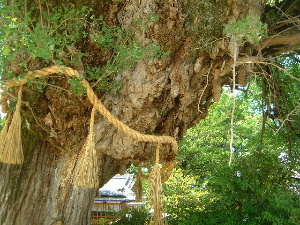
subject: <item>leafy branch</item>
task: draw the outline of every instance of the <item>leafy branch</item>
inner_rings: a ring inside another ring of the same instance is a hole
[[[262,23],[260,20],[260,16],[256,15],[251,15],[253,12],[250,11],[248,16],[246,18],[245,15],[241,15],[241,19],[237,21],[229,21],[225,26],[224,32],[228,34],[230,34],[235,35],[238,41],[241,42],[247,41],[251,43],[252,44],[257,45],[262,39],[263,38],[268,36],[267,29],[267,24]]]
[[[109,91],[114,92],[120,89],[123,85],[114,78],[124,70],[128,70],[137,62],[142,59],[164,58],[170,54],[170,52],[163,53],[158,43],[150,41],[144,43],[136,38],[137,35],[142,35],[149,28],[149,24],[156,21],[160,18],[155,15],[151,15],[145,20],[140,20],[136,21],[133,29],[124,30],[119,27],[109,27],[106,23],[103,16],[96,17],[91,10],[85,7],[79,10],[64,8],[60,8],[49,12],[41,11],[40,19],[33,19],[30,12],[25,13],[24,19],[10,16],[9,10],[17,10],[14,8],[4,7],[0,9],[0,13],[4,19],[0,22],[5,25],[0,28],[0,53],[3,57],[3,67],[5,68],[6,80],[13,76],[21,76],[28,71],[27,67],[29,62],[36,61],[48,65],[64,65],[72,67],[81,72],[91,83],[95,87],[100,91]],[[104,63],[95,63],[91,65],[86,62],[89,52],[85,52],[81,45],[81,41],[89,42],[95,45],[101,52],[107,52],[111,58]],[[85,92],[84,88],[78,78],[71,78],[70,83],[73,91],[81,95]],[[40,85],[39,91],[43,89],[43,85]]]

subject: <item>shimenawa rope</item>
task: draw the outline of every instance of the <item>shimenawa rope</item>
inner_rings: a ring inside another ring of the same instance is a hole
[[[84,145],[82,150],[82,154],[79,156],[78,163],[76,166],[75,171],[78,171],[78,175],[76,172],[75,184],[78,186],[92,188],[97,188],[98,186],[98,167],[96,151],[95,147],[94,134],[94,119],[96,110],[94,106],[91,113],[91,115],[89,133],[86,141]]]
[[[15,111],[14,112],[10,123],[8,118],[5,125],[5,126],[1,132],[0,135],[0,161],[4,162],[5,163],[15,164],[19,164],[23,163],[24,159],[22,144],[21,137],[21,115],[20,110],[21,112],[22,96],[22,85],[19,89],[18,93],[18,97]]]
[[[143,134],[130,128],[119,120],[109,112],[97,97],[92,88],[87,81],[83,79],[80,83],[87,88],[87,97],[94,106],[91,115],[89,134],[80,156],[80,161],[78,164],[79,173],[75,181],[76,185],[85,187],[96,188],[97,184],[96,178],[97,176],[97,163],[94,138],[94,117],[96,109],[111,123],[119,129],[131,137],[140,141],[157,143],[155,167],[153,167],[149,177],[151,181],[151,187],[153,199],[154,216],[152,222],[156,225],[162,225],[167,223],[163,216],[162,180],[161,173],[164,173],[163,180],[167,180],[176,164],[175,160],[174,162],[165,163],[164,167],[161,170],[159,163],[159,150],[162,143],[171,144],[175,154],[177,154],[178,147],[176,139],[170,136],[160,136]],[[30,80],[41,77],[44,77],[54,73],[62,73],[71,77],[82,77],[82,75],[77,71],[69,67],[57,66],[53,66],[39,70],[31,71],[22,79],[14,79],[7,81],[5,85],[9,88],[14,87],[25,85]],[[16,110],[9,128],[5,127],[1,133],[0,137],[6,137],[14,125],[14,121],[18,119],[20,124],[14,128],[21,132],[20,105],[21,107],[21,88],[20,88]],[[9,163],[22,163],[24,159],[22,149],[22,145],[18,143],[19,149],[18,151],[20,159]],[[1,145],[0,152],[0,160],[5,162],[6,152],[4,155]],[[21,144],[21,133],[20,135],[17,141]],[[9,144],[12,148],[14,146]]]
[[[159,143],[158,143],[156,151],[156,159],[155,164],[149,176],[150,182],[151,182],[150,191],[151,191],[150,196],[152,199],[151,198],[150,203],[152,206],[154,211],[154,215],[153,216],[150,224],[157,225],[166,225],[167,223],[165,216],[164,218],[163,199],[163,195],[162,190],[163,192],[161,177],[161,170],[159,162],[159,157],[161,144]]]
[[[132,129],[123,123],[110,113],[96,96],[88,82],[82,79],[81,84],[87,88],[87,95],[89,99],[94,106],[108,121],[114,125],[120,130],[137,140],[146,142],[161,143],[167,143],[172,144],[174,153],[177,154],[178,147],[177,142],[175,138],[170,136],[160,136],[143,134],[137,131]],[[20,86],[27,83],[29,80],[41,77],[47,76],[54,73],[62,73],[71,77],[82,77],[82,75],[77,71],[69,67],[52,66],[52,67],[45,68],[41,70],[37,70],[29,72],[27,76],[22,79],[14,79],[7,81],[5,85],[9,88],[11,87]]]

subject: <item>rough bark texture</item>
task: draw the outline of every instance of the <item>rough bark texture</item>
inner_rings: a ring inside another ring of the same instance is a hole
[[[58,222],[61,221],[67,224],[87,224],[91,203],[97,190],[93,189],[78,188],[71,183],[69,178],[72,173],[72,155],[65,153],[50,145],[45,141],[38,141],[31,132],[24,132],[23,138],[26,157],[25,163],[21,165],[11,165],[1,164],[0,168],[4,173],[1,174],[1,205],[0,210],[1,217],[0,224],[64,224]],[[105,162],[101,165],[102,169],[107,174],[103,177],[102,182],[106,182],[115,172],[115,168],[118,163],[111,157],[108,156],[104,158]]]
[[[258,15],[262,15],[264,8],[264,0],[199,1],[194,0],[162,1],[149,0],[113,1],[52,1],[47,4],[81,8],[84,4],[90,6],[99,14],[105,14],[107,22],[110,26],[118,25],[125,29],[129,27],[135,19],[144,18],[151,14],[157,14],[161,17],[141,39],[145,41],[149,39],[158,41],[165,50],[171,50],[171,55],[163,60],[146,60],[138,62],[133,68],[118,75],[117,79],[123,83],[123,88],[115,94],[99,93],[100,98],[113,115],[132,128],[146,134],[169,135],[181,140],[187,129],[207,116],[209,106],[220,99],[222,85],[231,83],[232,56],[233,52],[231,38],[224,38],[221,26],[229,20],[237,20],[241,14],[246,14],[251,10]],[[78,154],[87,136],[89,116],[92,106],[85,97],[78,97],[75,93],[64,91],[58,94],[54,89],[46,88],[44,93],[38,93],[30,87],[26,87],[24,98],[30,107],[23,105],[23,144],[25,151],[25,163],[21,165],[8,165],[0,163],[0,202],[0,223],[7,225],[32,224],[87,224],[90,206],[97,190],[74,187],[69,181],[73,176]],[[100,158],[99,163],[100,171],[99,178],[101,186],[115,174],[123,171],[130,162],[154,161],[154,146],[148,143],[139,143],[118,130],[97,114],[95,128],[96,148]],[[237,79],[240,85],[245,85],[249,79],[246,65],[240,65],[237,69]],[[85,46],[91,57],[86,62],[102,60],[100,51],[92,46]],[[254,49],[250,44],[246,44],[239,49],[240,56],[252,56]],[[161,152],[161,159],[167,161],[176,157],[167,146]],[[55,78],[57,85],[69,89],[69,84],[65,78]],[[30,69],[39,69],[44,66],[33,64]],[[40,1],[27,1],[33,6]]]

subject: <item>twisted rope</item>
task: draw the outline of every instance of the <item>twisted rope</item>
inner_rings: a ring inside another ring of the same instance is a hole
[[[95,146],[94,135],[94,121],[96,110],[94,106],[91,113],[90,124],[89,133],[86,141],[78,157],[78,165],[75,165],[75,171],[74,175],[78,177],[75,178],[75,183],[77,186],[93,188],[97,188],[98,186],[98,165]]]
[[[170,136],[160,136],[144,134],[137,131],[129,127],[114,116],[110,113],[97,97],[92,88],[86,80],[81,80],[81,84],[87,88],[87,96],[90,101],[94,106],[106,119],[120,130],[135,139],[139,141],[149,142],[156,143],[162,143],[171,144],[173,150],[176,155],[178,150],[178,145],[176,139]],[[28,72],[27,76],[22,79],[14,79],[7,81],[5,85],[9,88],[17,86],[21,86],[25,84],[30,80],[38,78],[47,76],[54,73],[62,73],[68,76],[73,77],[83,77],[78,71],[73,69],[69,67],[59,66],[53,66],[37,70]]]
[[[78,163],[75,164],[75,169],[77,176],[75,180],[75,184],[83,187],[96,188],[98,185],[96,177],[98,172],[97,161],[94,138],[94,121],[95,111],[97,110],[112,124],[120,130],[138,141],[151,142],[157,143],[157,146],[155,160],[155,164],[149,176],[151,183],[151,190],[152,200],[151,202],[154,209],[154,216],[150,224],[161,225],[165,225],[166,221],[163,217],[163,207],[162,182],[168,179],[173,169],[176,164],[175,160],[171,162],[166,162],[163,168],[161,169],[159,164],[160,148],[163,143],[172,145],[172,149],[177,155],[178,147],[176,139],[170,136],[160,136],[144,134],[130,128],[130,127],[123,123],[110,113],[98,98],[89,83],[84,79],[80,81],[87,90],[87,97],[94,106],[91,114],[89,134],[87,140],[78,156]],[[22,79],[13,79],[6,82],[8,88],[25,85],[30,80],[47,76],[54,73],[62,73],[71,77],[78,77],[82,78],[82,75],[77,71],[68,67],[53,66],[39,70],[31,71]],[[140,175],[138,178],[140,185],[139,196],[140,200],[142,195],[141,180],[142,172],[140,166],[139,168]],[[21,87],[20,89],[17,106],[18,115],[20,114],[21,96]],[[22,163],[24,159],[23,154],[19,157]],[[5,131],[0,136],[7,136]],[[19,126],[21,120],[19,118]],[[19,137],[19,142],[22,140]],[[19,149],[22,149],[21,144]],[[3,130],[6,131],[7,127]]]
[[[1,94],[1,108],[3,113],[7,113],[8,111],[8,106],[7,99],[8,101],[7,96],[5,96],[2,92]]]
[[[20,110],[21,112],[22,96],[22,85],[19,89],[18,94],[18,98],[15,111],[13,114],[10,124],[8,124],[8,120],[5,125],[5,126],[1,132],[0,135],[0,161],[6,163],[16,164],[20,164],[24,162],[24,157],[21,138],[21,115]]]
[[[150,225],[166,225],[167,223],[166,218],[163,217],[164,212],[163,203],[163,190],[161,176],[161,169],[159,163],[159,159],[161,143],[157,143],[156,153],[156,157],[155,164],[149,176],[151,184],[151,191],[150,195],[152,199],[153,200],[149,202],[152,206],[154,211],[154,215],[151,220]]]

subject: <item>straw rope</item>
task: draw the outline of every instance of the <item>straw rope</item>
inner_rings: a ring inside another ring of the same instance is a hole
[[[8,106],[7,99],[8,101],[6,94],[5,96],[2,92],[1,95],[1,109],[3,113],[7,113],[8,111]]]
[[[144,134],[132,129],[112,115],[105,107],[97,97],[92,88],[86,80],[81,80],[82,85],[86,87],[87,91],[87,97],[94,106],[91,114],[89,134],[83,147],[78,156],[77,164],[75,166],[75,176],[78,175],[75,179],[75,184],[78,186],[96,188],[98,184],[97,183],[98,171],[97,160],[94,137],[94,121],[95,111],[97,110],[111,123],[126,134],[139,141],[157,143],[156,155],[155,160],[155,164],[151,171],[149,178],[151,182],[151,193],[152,199],[151,203],[154,210],[154,216],[151,223],[157,225],[164,225],[167,223],[163,215],[163,207],[162,182],[168,179],[177,161],[166,162],[161,170],[159,160],[161,143],[171,144],[174,153],[177,154],[178,148],[177,142],[175,138],[170,136],[160,136]],[[54,73],[62,73],[71,77],[82,77],[82,75],[77,71],[69,67],[53,66],[39,70],[31,71],[22,79],[14,79],[7,81],[5,85],[9,88],[24,85],[30,80],[47,76]],[[19,114],[19,122],[20,120],[21,93],[21,88],[20,88],[16,110],[13,117],[11,125],[8,129],[6,126],[0,137],[5,136],[5,140],[13,125],[15,119]],[[19,154],[20,160],[18,163],[22,163],[24,159],[23,154]],[[19,136],[18,143],[22,150],[21,139]],[[141,186],[141,179],[142,173],[140,169],[140,177],[138,177]],[[15,129],[21,129],[21,121],[19,124]],[[2,146],[0,146],[0,153],[4,153]],[[141,188],[138,192],[142,193]],[[13,146],[11,142],[9,145]]]
[[[90,188],[97,188],[98,186],[98,167],[96,151],[95,147],[94,134],[94,119],[96,110],[94,106],[91,113],[91,115],[89,133],[89,134],[85,143],[83,147],[82,154],[81,153],[78,159],[78,162],[75,169],[78,173],[76,171],[75,176],[77,176],[74,183],[78,186]]]
[[[160,136],[144,134],[132,129],[123,123],[110,113],[101,102],[97,97],[92,88],[86,80],[81,80],[81,84],[87,88],[87,95],[90,101],[96,108],[106,119],[120,130],[135,139],[139,141],[149,142],[156,143],[167,143],[172,145],[172,148],[175,154],[177,154],[178,147],[177,142],[175,138],[170,136]],[[57,66],[52,66],[44,69],[28,72],[27,76],[22,79],[16,80],[18,79],[13,79],[6,82],[5,84],[8,88],[16,86],[20,86],[26,84],[29,80],[41,77],[47,76],[54,73],[62,73],[71,77],[82,77],[82,75],[77,71],[69,67]]]
[[[169,161],[164,163],[162,168],[161,169],[161,179],[162,183],[166,182],[169,178],[171,175],[173,170],[177,164],[177,161],[175,160],[171,160],[173,161]]]
[[[143,191],[142,176],[142,167],[141,163],[139,163],[138,168],[137,178],[136,183],[136,191],[137,201],[142,201],[143,195]]]
[[[1,158],[2,160],[3,150],[5,145],[4,142],[6,136],[9,129],[9,126],[11,122],[12,118],[12,114],[8,114],[6,117],[5,125],[4,126],[1,131],[0,136],[0,161],[2,161]]]
[[[151,191],[150,195],[152,199],[153,200],[149,203],[153,206],[154,214],[150,223],[150,224],[157,225],[166,225],[167,223],[166,218],[164,218],[163,199],[163,195],[162,190],[163,192],[161,177],[161,169],[159,163],[159,157],[161,144],[159,143],[158,143],[156,151],[156,161],[154,166],[151,172],[149,177],[151,184]]]
[[[9,124],[7,120],[7,122],[0,135],[0,144],[1,142],[0,151],[0,161],[4,162],[5,163],[15,164],[19,164],[23,163],[24,159],[22,144],[21,135],[21,115],[20,113],[22,101],[22,85],[19,89],[18,94],[18,98],[15,111],[14,111],[11,122]]]
[[[93,188],[97,188],[98,184],[98,171],[97,160],[94,137],[94,121],[95,111],[97,110],[111,123],[126,134],[139,141],[157,143],[156,155],[155,160],[155,164],[151,171],[149,178],[151,182],[151,193],[152,199],[151,203],[154,210],[154,215],[151,224],[160,225],[164,225],[168,222],[163,217],[163,205],[162,186],[162,182],[168,179],[177,161],[166,162],[161,170],[159,162],[160,147],[162,143],[171,144],[173,152],[177,155],[178,147],[177,142],[175,138],[170,136],[160,136],[144,134],[132,129],[112,115],[105,107],[97,97],[92,88],[86,80],[81,80],[82,85],[86,87],[87,91],[87,97],[94,106],[91,114],[89,134],[83,147],[78,156],[78,160],[76,160],[75,169],[75,184],[78,186]],[[5,85],[9,88],[26,84],[29,80],[41,77],[44,77],[54,73],[62,73],[71,77],[83,77],[78,71],[68,67],[63,67],[54,66],[29,72],[23,79],[14,79],[7,81]],[[141,179],[142,173],[140,169],[139,185],[138,190],[141,199],[142,190],[141,187],[142,181]],[[21,102],[19,98],[17,105],[20,107]]]

